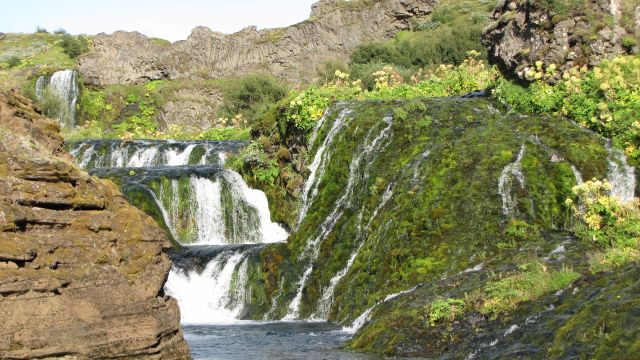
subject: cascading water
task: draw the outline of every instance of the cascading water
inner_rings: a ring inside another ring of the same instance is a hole
[[[608,179],[612,186],[611,195],[616,197],[625,202],[632,200],[635,196],[636,182],[635,171],[634,167],[628,165],[626,157],[623,152],[612,147],[610,143],[607,143],[606,147],[609,152],[608,165],[609,163],[609,175]]]
[[[51,94],[59,99],[60,103],[60,113],[58,117],[59,122],[65,127],[70,128],[75,127],[76,119],[76,104],[79,97],[79,89],[77,81],[77,70],[62,70],[54,73],[50,76],[42,76],[37,79],[35,93],[38,100],[42,101],[47,95],[48,90]]]
[[[507,217],[512,217],[515,215],[516,207],[516,201],[513,195],[513,187],[514,177],[520,187],[524,188],[525,185],[524,176],[522,172],[522,160],[526,148],[524,143],[523,143],[515,161],[507,165],[503,170],[499,178],[498,187],[498,191],[502,198],[502,208],[503,214]]]
[[[363,144],[351,162],[347,185],[342,193],[341,197],[337,200],[331,213],[324,221],[320,227],[320,232],[314,239],[307,242],[304,250],[301,255],[300,260],[306,259],[308,264],[297,285],[297,293],[289,305],[287,314],[284,319],[289,320],[298,319],[300,303],[304,288],[314,268],[314,262],[319,255],[320,244],[333,229],[346,208],[350,207],[356,184],[368,178],[373,156],[379,153],[385,146],[385,139],[390,135],[393,119],[390,115],[382,120],[383,127],[375,137],[371,139],[377,127],[370,128]],[[332,130],[340,127],[344,122],[346,117],[350,114],[350,110],[343,110],[332,126]],[[317,188],[320,181],[310,176],[308,180],[311,184],[305,185],[305,200],[308,196],[308,189]],[[324,158],[319,161],[315,168],[325,169],[328,159]],[[310,202],[316,194],[312,192],[311,198]],[[303,211],[307,211],[308,207],[303,207]],[[328,137],[333,137],[330,130]],[[314,162],[319,158],[317,153]],[[322,175],[316,178],[321,179]]]
[[[236,323],[243,310],[246,296],[247,268],[247,255],[243,250],[230,249],[221,251],[213,257],[201,272],[193,269],[185,269],[174,266],[169,275],[166,285],[167,293],[177,299],[181,309],[181,319],[184,324],[221,324]]]
[[[248,297],[246,293],[248,276],[249,257],[266,243],[284,242],[289,234],[279,225],[271,221],[267,199],[263,192],[249,188],[240,175],[222,167],[226,154],[236,152],[247,143],[232,141],[138,141],[90,140],[71,144],[71,152],[84,167],[96,175],[115,179],[133,204],[145,209],[153,209],[174,239],[186,247],[174,255],[174,264],[166,285],[166,291],[177,299],[181,307],[182,321],[191,324],[213,323],[222,324],[234,323],[242,314]],[[201,260],[197,266],[192,266],[196,258]]]
[[[169,166],[206,165],[223,165],[226,158],[226,153],[234,153],[246,145],[246,142],[238,141],[168,141],[140,140],[123,142],[118,140],[85,140],[87,141],[74,142],[70,144],[70,152],[77,158],[80,165],[85,169],[102,168],[119,168],[123,167],[144,168]]]

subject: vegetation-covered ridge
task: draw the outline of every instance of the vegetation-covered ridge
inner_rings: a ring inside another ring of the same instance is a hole
[[[63,30],[58,30],[53,33],[49,33],[44,30],[31,34],[6,34],[0,41],[0,90],[17,89],[28,95],[33,92],[35,80],[38,76],[52,73],[58,70],[78,67],[75,60],[82,53],[89,51],[91,37],[82,35],[76,36],[68,34]]]
[[[288,251],[269,249],[283,260],[263,274],[262,279],[271,278],[268,288],[273,297],[252,302],[255,318],[262,318],[265,310],[271,319],[293,313],[291,305],[299,293],[300,307],[294,309],[300,317],[323,317],[347,325],[370,309],[370,320],[349,345],[356,349],[405,355],[443,354],[457,344],[470,351],[489,334],[508,331],[510,320],[533,315],[558,299],[559,294],[580,277],[589,285],[596,268],[594,264],[611,247],[550,229],[572,229],[580,225],[580,214],[574,217],[572,203],[588,203],[580,198],[580,178],[608,178],[610,154],[603,139],[560,116],[510,114],[502,105],[487,99],[437,99],[345,101],[331,107],[310,134],[309,164],[321,159],[300,196],[306,214],[288,241]],[[609,268],[633,265],[638,258],[630,258]],[[636,253],[637,243],[632,241],[625,252]],[[637,238],[637,234],[626,228],[621,233]],[[310,269],[310,275],[302,281],[300,276]],[[402,293],[387,300],[390,293]],[[485,335],[471,336],[473,330]],[[632,224],[636,215],[628,215]]]

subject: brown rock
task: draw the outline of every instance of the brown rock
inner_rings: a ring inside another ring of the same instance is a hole
[[[621,22],[623,7],[620,0],[593,0],[585,1],[576,12],[561,18],[537,1],[507,1],[501,0],[492,14],[493,22],[485,29],[482,40],[487,47],[490,62],[497,64],[503,73],[509,78],[526,81],[526,71],[535,66],[536,61],[541,61],[545,64],[555,64],[561,72],[574,66],[595,65],[605,59],[635,51],[622,45],[623,38],[635,35],[634,29],[623,29]],[[608,19],[606,23],[614,26],[601,28],[602,24],[593,22],[597,19],[602,23],[602,18]],[[633,19],[638,10],[633,8],[634,14],[628,14]]]
[[[62,151],[62,140],[56,122],[38,115],[28,100],[13,94],[0,94],[0,319],[0,358],[22,359],[41,358],[59,358],[188,359],[191,355],[180,330],[178,304],[162,292],[171,263],[165,252],[171,246],[163,233],[149,217],[128,204],[113,183],[90,177],[70,161],[70,156]]]
[[[395,32],[409,28],[413,19],[428,16],[437,0],[383,0],[367,1],[321,0],[313,6],[311,17],[307,20],[286,28],[258,30],[254,27],[249,27],[230,35],[221,34],[204,27],[195,28],[187,40],[168,45],[160,45],[143,35],[135,32],[117,32],[111,35],[100,34],[94,38],[94,52],[79,58],[80,70],[86,82],[93,85],[103,85],[119,83],[142,83],[150,80],[165,79],[198,79],[236,76],[256,72],[268,72],[291,82],[298,83],[312,80],[316,73],[316,67],[329,59],[346,58],[351,50],[364,41],[379,40],[391,37]]]

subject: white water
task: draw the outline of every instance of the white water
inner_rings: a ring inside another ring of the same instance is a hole
[[[521,189],[525,187],[524,177],[522,171],[522,166],[521,162],[525,152],[525,144],[523,144],[515,161],[505,166],[499,178],[498,187],[498,191],[502,198],[502,210],[504,215],[508,217],[514,217],[516,206],[516,200],[513,194],[513,181],[515,177]]]
[[[208,264],[202,273],[192,271],[186,274],[174,268],[170,273],[165,288],[168,294],[176,298],[181,310],[181,320],[183,324],[229,324],[238,323],[237,317],[241,314],[244,307],[247,278],[247,261],[243,253],[234,253],[222,252]],[[233,279],[236,272],[236,281],[233,285]]]
[[[412,292],[416,290],[418,286],[413,287],[413,288],[395,293],[390,294],[385,297],[385,299],[375,304],[368,309],[357,318],[354,321],[351,326],[342,328],[344,332],[355,333],[365,324],[370,320],[371,314],[374,309],[379,305],[386,302],[393,300],[399,297]]]
[[[271,221],[267,197],[262,191],[249,188],[240,175],[233,171],[224,170],[221,176],[211,179],[195,176],[189,178],[189,194],[179,194],[179,182],[176,178],[171,180],[171,185],[169,189],[162,185],[157,196],[161,210],[168,220],[167,225],[176,239],[180,240],[178,236],[180,225],[184,226],[184,218],[193,219],[195,233],[193,242],[187,245],[214,245],[268,243],[284,242],[289,234],[278,224]],[[187,213],[181,213],[180,205],[180,196],[188,196],[188,206]],[[225,208],[224,195],[223,191],[229,191],[231,200],[231,209]]]
[[[582,185],[584,182],[582,175],[577,168],[573,165],[571,165],[571,166],[574,176],[576,180],[577,185]]]
[[[314,263],[319,255],[320,246],[322,242],[331,232],[343,213],[344,209],[350,206],[352,201],[355,197],[353,192],[358,179],[365,183],[369,175],[368,173],[372,164],[369,155],[379,153],[385,146],[383,140],[390,134],[393,121],[392,116],[387,116],[382,120],[386,125],[374,139],[370,140],[374,127],[369,131],[359,153],[353,159],[350,165],[350,170],[347,184],[341,196],[336,202],[333,210],[320,226],[320,233],[312,240],[307,242],[304,250],[301,254],[299,260],[303,260],[306,256],[309,264],[297,285],[297,290],[296,295],[289,305],[285,320],[299,319],[299,308],[303,290],[313,270]],[[307,183],[316,181],[313,179],[309,178]],[[305,184],[305,189],[312,188]],[[314,188],[317,190],[317,183]],[[345,113],[340,114],[339,118]]]
[[[358,226],[360,231],[358,231],[360,243],[355,251],[351,255],[345,267],[335,275],[331,279],[328,287],[324,290],[318,305],[318,310],[310,317],[316,319],[321,319],[326,320],[328,317],[334,294],[336,287],[342,279],[348,272],[354,263],[357,256],[364,245],[372,222],[377,216],[379,212],[387,203],[393,195],[393,183],[389,184],[382,197],[381,201],[372,214],[364,229],[364,231],[360,230],[360,221]],[[361,220],[362,212],[359,215],[359,220]]]
[[[156,157],[158,154],[158,149],[155,147],[148,147],[150,148],[140,150],[135,153],[128,162],[127,165],[129,167],[147,167],[151,166],[155,161]]]
[[[221,187],[220,182],[194,176],[190,178],[190,184],[192,188],[192,192],[190,202],[195,219],[197,232],[197,239],[194,245],[218,245],[227,243],[225,236],[225,225],[224,221],[221,197]]]
[[[626,157],[622,151],[614,148],[607,142],[607,149],[609,152],[608,164],[609,162],[609,174],[608,179],[612,186],[611,195],[616,197],[625,202],[633,200],[635,196],[636,180],[634,168],[627,163]]]
[[[313,201],[317,193],[319,183],[323,176],[328,158],[325,154],[327,149],[333,142],[336,135],[345,123],[345,119],[351,114],[352,110],[348,109],[344,109],[337,117],[319,149],[316,152],[313,160],[309,168],[310,173],[307,179],[302,193],[301,204],[297,225],[300,225]],[[325,114],[316,127],[312,136],[311,145],[315,140],[317,133],[326,120],[327,114]]]
[[[171,166],[184,166],[189,165],[195,149],[199,148],[203,152],[193,159],[193,164],[202,165],[218,164],[223,165],[226,160],[226,149],[218,144],[211,144],[204,142],[182,144],[178,143],[173,144],[169,142],[163,143],[147,143],[141,141],[128,142],[121,143],[113,142],[108,143],[90,142],[81,142],[75,145],[71,152],[83,168],[104,168],[137,167],[141,168]]]
[[[171,149],[165,153],[166,161],[166,166],[183,166],[188,164],[191,153],[196,145],[194,144],[190,144],[182,151],[178,151]]]
[[[79,88],[76,79],[76,70],[62,70],[54,73],[47,82],[46,77],[42,76],[36,81],[36,97],[40,100],[44,99],[46,89],[48,89],[60,99],[60,112],[58,119],[62,126],[72,128],[75,126],[76,112],[76,105],[79,95]]]

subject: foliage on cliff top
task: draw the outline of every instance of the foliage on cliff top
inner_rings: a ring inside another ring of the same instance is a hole
[[[499,99],[512,106],[514,110],[519,112],[548,113],[564,115],[606,137],[612,138],[614,145],[622,150],[636,163],[640,158],[640,121],[637,116],[640,111],[640,56],[622,56],[604,62],[590,70],[585,67],[572,69],[563,74],[559,73],[555,64],[545,64],[538,62],[535,69],[530,70],[526,75],[534,82],[525,88],[505,80],[500,80],[492,93]],[[561,79],[554,84],[549,84],[547,80],[556,78]]]
[[[350,59],[350,72],[357,78],[361,78],[370,89],[373,84],[373,80],[370,76],[372,68],[380,68],[384,65],[391,65],[406,73],[410,73],[418,69],[443,64],[459,64],[466,59],[468,51],[475,50],[484,54],[485,50],[480,41],[482,30],[488,21],[490,13],[494,6],[493,1],[461,0],[444,0],[437,3],[431,15],[423,20],[415,21],[411,31],[400,32],[392,39],[387,41],[366,43],[359,46],[352,52]]]
[[[33,34],[7,34],[0,42],[0,88],[6,89],[15,88],[25,91],[27,86],[31,86],[29,79],[35,76],[53,72],[61,69],[76,68],[76,61],[64,51],[67,47],[72,50],[70,46],[62,46],[71,42],[76,43],[89,44],[89,36],[75,36],[64,34],[35,33]],[[74,49],[73,54],[78,53]],[[85,51],[85,47],[80,50]]]

